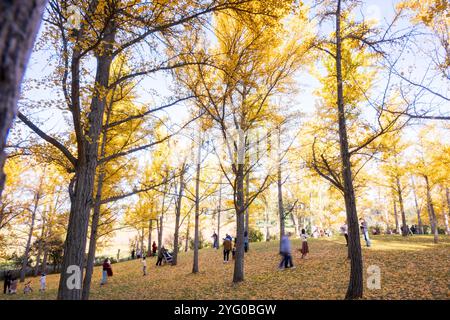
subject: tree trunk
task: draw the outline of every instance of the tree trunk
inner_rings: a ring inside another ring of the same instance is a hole
[[[147,252],[147,256],[151,256],[152,254],[152,235],[153,223],[153,219],[149,219],[149,228],[148,243]],[[151,216],[153,216],[153,206],[151,209]]]
[[[396,229],[396,233],[399,234],[400,234],[400,229],[398,217],[397,208],[397,203],[395,199],[394,200],[394,214]]]
[[[352,177],[351,163],[348,142],[345,113],[343,85],[342,69],[341,34],[341,0],[338,0],[336,14],[336,64],[337,86],[337,103],[338,111],[339,133],[340,149],[342,165],[343,190],[347,216],[349,244],[349,253],[351,266],[349,283],[345,299],[355,299],[362,298],[363,292],[363,264],[361,250],[359,228],[357,212]]]
[[[217,224],[217,236],[219,242],[220,240],[220,234],[221,216],[221,212],[222,194],[222,178],[221,176],[219,183],[219,200],[217,212],[217,219],[218,217]]]
[[[96,195],[92,218],[91,225],[91,231],[90,236],[88,253],[86,267],[86,272],[85,277],[83,282],[82,297],[83,300],[88,300],[89,298],[90,288],[95,261],[96,245],[98,238],[98,228],[101,212],[101,202],[102,198],[103,186],[105,175],[105,164],[101,164],[98,169],[98,174]],[[100,158],[104,157],[106,153],[107,135],[107,129],[103,129],[102,138],[100,153]],[[112,109],[112,103],[110,103],[106,113],[105,128],[109,125]]]
[[[182,167],[180,175],[180,183],[175,212],[176,216],[175,223],[174,240],[174,244],[173,245],[174,249],[172,263],[173,266],[177,264],[177,258],[179,250],[179,233],[180,221],[181,211],[182,201],[184,186],[184,180],[185,164],[183,164]]]
[[[249,192],[250,182],[250,171],[248,171],[245,178],[246,182],[245,183],[245,202],[247,203],[249,202],[249,198],[250,190]],[[245,230],[248,234],[249,230],[249,208],[247,205],[245,212]]]
[[[277,176],[277,180],[278,202],[278,209],[280,228],[280,242],[279,246],[281,251],[281,240],[282,238],[285,234],[285,218],[283,201],[282,184],[282,178],[281,157],[281,150],[280,152],[281,144],[281,131],[279,127],[278,130],[278,157]]]
[[[190,228],[190,213],[188,213],[188,217],[186,218],[188,218],[186,230],[185,248],[185,252],[187,252],[189,249],[189,244]]]
[[[141,258],[144,254],[144,243],[145,233],[144,226],[141,226],[141,231],[140,244]]]
[[[237,170],[235,170],[236,178],[236,202],[235,206],[236,214],[236,249],[234,270],[233,277],[233,282],[236,283],[244,281],[244,231],[245,225],[244,216],[245,212],[244,185],[244,165],[239,163],[237,166]]]
[[[17,104],[19,97],[21,84],[35,39],[37,33],[39,29],[44,8],[47,2],[46,0],[18,0],[14,1],[1,1],[0,4],[0,199],[6,178],[3,169],[6,159],[5,147],[10,127],[16,114]]]
[[[40,185],[35,195],[35,199],[32,213],[31,218],[30,227],[24,254],[22,262],[22,265],[20,273],[20,282],[24,282],[26,274],[26,270],[28,262],[30,249],[31,249],[31,242],[33,234],[36,215],[41,195],[40,195],[42,183],[42,179]]]
[[[414,199],[416,211],[417,212],[418,224],[418,229],[419,234],[423,234],[423,225],[421,215],[421,211],[419,206],[416,192],[415,185],[413,177],[411,177],[411,182]]]
[[[401,215],[402,219],[402,236],[407,236],[409,232],[406,221],[406,217],[404,207],[403,198],[402,189],[399,177],[397,175],[396,177],[396,181],[398,198],[399,202]]]
[[[36,256],[36,261],[34,273],[34,276],[36,276],[39,274],[39,270],[40,262],[43,250],[44,245],[45,231],[45,220],[43,219],[42,223],[40,239],[39,240],[37,258]]]
[[[450,191],[448,187],[446,189],[447,211],[444,210],[446,209],[443,209],[444,213],[445,226],[446,230],[446,234],[449,235],[450,233],[449,221],[450,209]]]
[[[270,223],[269,218],[269,211],[267,207],[267,204],[265,207],[265,215],[266,231],[266,241],[270,241],[270,232],[269,221]]]
[[[201,161],[201,157],[202,139],[201,131],[199,130],[198,142],[197,159],[196,169],[195,192],[195,214],[194,237],[194,245],[193,266],[192,273],[198,273],[199,271],[198,256],[199,252],[199,226],[200,204],[200,197],[199,193],[200,185]]]
[[[161,213],[159,218],[158,229],[158,255],[161,251],[162,244],[163,238],[163,221],[165,209],[165,199],[167,191],[167,185],[164,185],[163,197],[162,202]]]
[[[41,265],[41,269],[40,272],[42,273],[46,273],[47,268],[48,254],[48,249],[45,245],[44,247],[44,249],[43,260]]]
[[[432,199],[431,194],[431,188],[429,182],[428,176],[424,174],[423,178],[424,177],[426,183],[427,199],[427,205],[430,221],[432,232],[434,236],[434,243],[438,243],[438,228],[437,221],[435,213]]]
[[[90,216],[97,166],[99,138],[103,124],[103,120],[106,101],[106,95],[101,92],[101,88],[107,88],[109,84],[110,70],[112,59],[110,52],[115,41],[115,36],[116,28],[112,20],[107,28],[103,41],[104,45],[101,56],[97,56],[97,66],[95,82],[95,87],[97,90],[92,98],[87,121],[89,129],[87,133],[88,137],[82,137],[82,150],[78,150],[78,158],[75,176],[75,189],[71,194],[71,207],[64,250],[64,254],[58,292],[58,300],[80,300],[82,297],[82,287],[69,288],[68,283],[71,274],[66,272],[70,266],[78,266],[80,271],[79,275],[79,283],[83,278],[83,270],[85,262],[85,253]],[[78,66],[74,68],[78,70],[80,61],[78,59]]]

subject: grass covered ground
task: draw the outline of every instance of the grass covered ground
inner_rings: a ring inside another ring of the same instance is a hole
[[[180,254],[178,266],[173,267],[169,266],[155,267],[156,258],[147,258],[149,275],[143,278],[139,259],[113,265],[114,275],[106,286],[100,286],[101,268],[95,268],[91,290],[91,299],[265,299],[343,299],[346,291],[349,273],[345,241],[341,236],[333,238],[309,239],[310,253],[307,260],[301,260],[298,250],[300,246],[300,240],[293,240],[295,269],[280,271],[277,268],[280,258],[278,254],[278,242],[260,243],[250,243],[250,250],[245,259],[245,282],[236,285],[232,284],[233,263],[223,264],[221,250],[205,249],[200,251],[199,257],[200,273],[192,275],[192,252]],[[376,291],[365,288],[364,299],[450,299],[450,237],[441,235],[439,244],[434,245],[431,236],[414,236],[405,238],[396,236],[373,236],[373,247],[363,249],[365,271],[369,265],[378,265],[381,269],[381,289]],[[19,284],[17,295],[11,296],[1,295],[0,299],[56,299],[59,275],[48,275],[47,280],[48,289],[46,293],[38,293],[39,278],[32,278],[34,293],[24,296],[23,291],[23,284]]]

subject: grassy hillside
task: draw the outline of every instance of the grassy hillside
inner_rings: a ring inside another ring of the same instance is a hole
[[[277,269],[280,258],[278,254],[278,242],[262,243],[252,243],[245,261],[246,282],[236,285],[232,284],[233,263],[223,264],[221,250],[205,249],[199,252],[200,273],[192,275],[192,253],[182,253],[179,258],[179,265],[174,267],[169,266],[155,267],[155,258],[148,258],[148,276],[142,276],[140,261],[134,260],[113,265],[114,275],[106,286],[100,286],[101,269],[96,267],[93,279],[91,299],[342,299],[346,292],[349,270],[344,239],[340,237],[334,238],[310,239],[310,253],[307,260],[301,260],[298,250],[300,246],[299,240],[293,240],[295,269],[281,271]],[[365,270],[370,265],[378,265],[381,269],[381,290],[365,290],[364,298],[369,299],[450,299],[449,287],[450,275],[450,237],[440,236],[441,241],[438,245],[434,245],[430,236],[416,236],[405,238],[398,236],[374,236],[372,248],[363,247],[364,264]],[[55,299],[59,275],[48,275],[47,280],[48,289],[46,293],[38,293],[39,278],[32,278],[34,293],[24,296],[21,283],[17,295],[12,296],[1,295],[0,299]]]

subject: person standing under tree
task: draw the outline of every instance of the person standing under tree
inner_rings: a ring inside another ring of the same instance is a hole
[[[40,279],[40,290],[38,291],[42,292],[45,292],[46,288],[46,274],[44,273],[42,273]]]
[[[366,221],[362,218],[360,218],[360,228],[365,240],[367,248],[371,246],[371,243],[368,232],[368,227]]]
[[[244,249],[247,254],[249,247],[249,240],[248,233],[246,230],[244,233]]]
[[[11,273],[8,269],[4,275],[4,294],[10,293],[9,292],[11,281]]]
[[[345,238],[346,242],[346,246],[348,247],[348,228],[347,223],[344,223],[340,228],[341,234],[343,234]]]
[[[223,239],[223,244],[224,250],[223,248],[224,259],[224,263],[228,263],[229,261],[229,255],[232,248],[232,244],[230,239],[227,237]]]
[[[309,253],[309,249],[308,245],[306,232],[305,229],[302,229],[301,231],[301,235],[302,247],[300,251],[302,254],[301,259],[306,258],[307,254]]]
[[[219,249],[218,236],[215,231],[213,235],[212,234],[213,242],[213,248],[217,250],[218,249]]]
[[[143,255],[142,260],[143,276],[146,276],[147,274],[146,270],[147,268],[147,264],[145,255],[144,257]]]
[[[152,252],[153,256],[156,256],[157,248],[156,242],[154,241],[152,245]]]
[[[102,274],[102,278],[101,285],[103,285],[107,283],[107,279],[110,275],[110,273],[112,277],[112,270],[108,259],[105,259],[102,266],[103,270]]]

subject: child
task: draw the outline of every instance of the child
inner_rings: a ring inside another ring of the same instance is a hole
[[[38,291],[42,292],[45,292],[46,288],[46,274],[44,273],[42,273],[40,279],[40,290]]]
[[[302,258],[306,257],[307,253],[309,253],[309,250],[307,241],[307,237],[305,229],[302,229],[301,232],[302,247],[300,251],[302,254],[301,258],[304,259]]]
[[[143,276],[146,276],[147,274],[146,270],[147,266],[146,258],[144,255],[142,259],[143,272]]]
[[[24,294],[27,294],[32,292],[33,290],[31,286],[31,281],[30,281],[26,283],[24,287],[24,291],[23,289]]]

